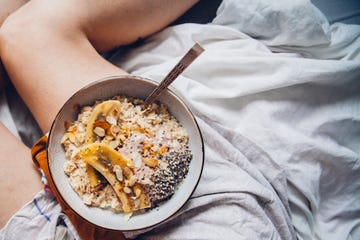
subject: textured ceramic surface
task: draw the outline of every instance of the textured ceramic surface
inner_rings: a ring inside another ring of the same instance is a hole
[[[103,100],[108,99],[116,95],[124,95],[144,99],[156,86],[155,82],[145,79],[133,76],[118,76],[100,80],[90,85],[85,87],[72,96],[65,104],[56,117],[49,134],[48,157],[50,171],[56,186],[64,199],[71,207],[75,211],[84,218],[96,225],[110,229],[126,231],[143,229],[157,224],[167,219],[176,213],[187,201],[196,187],[202,172],[204,158],[203,143],[200,131],[196,122],[192,114],[185,104],[171,91],[167,91],[159,97],[159,101],[166,104],[169,108],[171,114],[175,116],[187,131],[189,135],[189,143],[193,156],[187,177],[175,193],[172,198],[166,201],[158,207],[144,213],[132,216],[129,220],[125,220],[122,213],[115,213],[110,210],[105,210],[84,205],[79,197],[67,182],[67,178],[63,170],[63,165],[66,160],[64,150],[60,142],[65,130],[64,126],[64,122],[68,120],[74,120],[77,114],[76,110],[78,106],[93,104],[95,100]]]

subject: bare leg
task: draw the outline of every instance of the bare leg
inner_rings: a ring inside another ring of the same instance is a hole
[[[0,0],[0,27],[4,21],[10,14],[23,5],[27,2],[29,1],[27,0]]]
[[[150,0],[78,1],[75,5],[73,1],[66,0],[49,2],[41,0],[33,0],[25,5],[6,20],[0,33],[0,55],[10,77],[15,86],[32,112],[44,132],[48,130],[53,119],[58,110],[68,97],[81,87],[90,82],[103,77],[118,74],[125,74],[122,70],[103,59],[98,53],[109,50],[117,46],[128,44],[147,36],[161,29],[173,21],[194,4],[198,0],[186,0],[182,1],[160,0],[156,1]]]
[[[30,150],[22,143],[12,135],[4,125],[0,123],[0,154],[1,158],[0,171],[0,207],[1,211],[0,218],[0,229],[4,226],[7,220],[22,206],[33,197],[33,195],[41,189],[42,185],[40,179],[40,175],[34,167],[31,159]]]
[[[0,28],[4,21],[9,15],[20,7],[28,1],[29,0],[0,0]],[[0,60],[0,90],[2,90],[7,80],[6,74],[2,64]]]
[[[0,207],[1,211],[0,218],[0,229],[4,226],[8,219],[37,192],[41,189],[40,177],[36,169],[32,166],[32,162],[30,158],[30,153],[29,149],[11,134],[1,122],[0,125],[0,154],[1,158],[0,167]],[[0,26],[1,26],[6,17],[28,1],[26,0],[0,0]],[[0,64],[0,91],[7,80],[1,61]]]

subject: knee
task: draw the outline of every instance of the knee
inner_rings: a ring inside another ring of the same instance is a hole
[[[55,3],[59,3],[62,1],[54,1],[55,4],[44,4],[41,0],[39,1],[34,0],[9,16],[0,28],[0,55],[3,60],[8,54],[12,55],[20,51],[25,48],[32,48],[34,52],[41,50],[52,44],[55,39],[74,37],[76,31],[80,29],[79,24],[71,19],[74,19],[72,17],[63,13],[66,9],[64,4],[56,5]]]
[[[22,49],[31,47],[31,44],[36,41],[36,39],[43,27],[36,23],[41,16],[34,17],[32,12],[28,12],[20,11],[12,14],[5,20],[3,24],[0,28],[0,53],[1,59],[5,62],[8,55],[12,55],[18,53]]]
[[[10,15],[4,22],[0,28],[0,56],[3,61],[5,57],[11,48],[15,48],[16,49],[21,35],[23,35],[23,31],[21,31],[22,28],[27,29],[23,27],[23,23],[21,23],[20,18]]]

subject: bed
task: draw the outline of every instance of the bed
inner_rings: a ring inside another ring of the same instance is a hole
[[[135,45],[117,50],[108,55],[109,60],[131,73],[160,81],[195,42],[200,43],[206,50],[170,87],[185,100],[197,118],[205,143],[205,166],[200,182],[191,199],[175,217],[155,228],[127,234],[128,238],[147,239],[360,239],[360,24],[346,24],[335,21],[330,23],[323,13],[309,1],[224,0],[215,4],[216,14],[204,14],[210,21],[186,23],[181,19],[173,25]],[[30,113],[12,87],[8,86],[0,99],[0,120],[29,146],[42,135]],[[356,23],[357,19],[352,14],[350,19]]]

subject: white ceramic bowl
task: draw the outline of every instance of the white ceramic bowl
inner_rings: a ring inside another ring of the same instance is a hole
[[[175,214],[186,202],[190,197],[197,185],[201,175],[204,161],[204,147],[200,130],[192,113],[182,100],[169,90],[165,91],[158,100],[167,105],[171,114],[176,117],[187,131],[189,135],[189,146],[193,155],[188,174],[173,196],[158,207],[141,214],[134,215],[129,220],[125,220],[122,213],[115,213],[110,210],[106,210],[95,207],[89,207],[85,205],[77,194],[68,183],[68,179],[64,172],[63,167],[66,160],[64,150],[61,144],[61,139],[65,131],[64,122],[68,120],[75,120],[78,113],[76,111],[78,106],[93,104],[95,100],[105,100],[117,95],[123,95],[143,99],[154,89],[157,84],[153,81],[135,76],[128,75],[112,77],[100,80],[89,85],[83,88],[73,95],[64,105],[57,115],[49,133],[48,148],[47,148],[49,168],[56,187],[67,204],[76,212],[85,219],[94,224],[108,229],[126,231],[138,230],[150,227],[159,224]]]

